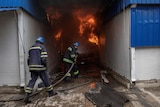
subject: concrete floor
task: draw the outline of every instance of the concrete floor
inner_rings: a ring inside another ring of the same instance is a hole
[[[67,83],[63,81],[58,84],[54,88],[58,93],[57,95],[52,97],[48,97],[48,94],[44,91],[42,91],[31,97],[32,102],[31,104],[27,104],[23,103],[23,100],[13,101],[7,101],[7,100],[19,98],[23,98],[23,93],[20,93],[16,90],[19,90],[12,87],[10,88],[2,87],[0,88],[1,92],[0,97],[0,107],[95,107],[97,106],[90,101],[84,96],[84,93],[89,91],[92,87],[93,83],[100,82],[100,73],[101,68],[91,65],[92,66],[82,67],[81,70],[81,74],[80,78],[76,79],[72,78],[72,82],[71,83]],[[160,87],[140,87],[134,86],[133,88],[129,89],[128,89],[122,85],[117,81],[110,75],[108,73],[107,78],[110,82],[108,84],[104,84],[115,90],[115,91],[123,93],[129,100],[130,101],[126,103],[125,102],[124,107],[160,107]],[[75,87],[73,88],[69,89],[71,88],[69,87]],[[5,95],[4,91],[5,92],[7,93]],[[85,76],[83,75],[87,75],[87,77]]]

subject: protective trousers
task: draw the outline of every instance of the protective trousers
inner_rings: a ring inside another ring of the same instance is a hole
[[[46,71],[31,71],[31,79],[28,84],[25,90],[26,93],[31,93],[37,79],[38,79],[38,75],[40,77],[44,84],[47,89],[47,92],[49,92],[53,90],[53,86],[52,88],[50,81],[48,77],[48,75]]]
[[[79,72],[76,62],[74,65],[72,69],[73,70],[73,74],[72,76],[70,71],[70,73],[67,73],[68,72],[72,64],[73,63],[69,63],[65,62],[66,72],[67,74],[66,75],[66,81],[70,81],[71,76],[76,77],[78,77],[79,73]]]

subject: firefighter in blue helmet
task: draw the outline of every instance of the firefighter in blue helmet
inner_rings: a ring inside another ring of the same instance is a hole
[[[77,64],[76,65],[78,54],[77,50],[80,44],[78,43],[80,42],[74,42],[72,46],[68,47],[64,55],[63,60],[65,63],[65,71],[67,74],[66,75],[65,79],[68,83],[69,82],[72,75],[69,71],[69,73],[67,73],[68,71],[73,63],[74,63],[74,65],[72,69],[73,71],[73,77],[78,78],[79,72]]]
[[[28,55],[29,53],[28,60],[28,64],[31,75],[31,79],[25,89],[25,93],[26,93],[24,100],[24,102],[28,103],[32,102],[29,100],[29,96],[32,92],[32,90],[38,77],[39,76],[45,85],[46,89],[46,90],[49,94],[49,97],[57,94],[57,93],[53,91],[53,88],[48,77],[47,71],[46,67],[47,69],[47,52],[46,48],[43,44],[45,40],[45,39],[41,36],[36,39],[36,43],[32,46],[30,47],[29,51]]]

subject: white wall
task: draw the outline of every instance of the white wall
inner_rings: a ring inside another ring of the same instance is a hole
[[[25,65],[26,81],[26,85],[30,79],[30,74],[29,69],[27,63],[28,53],[28,49],[29,51],[30,46],[34,44],[36,39],[39,34],[44,34],[45,37],[44,30],[44,25],[35,19],[35,18],[23,11],[22,16],[23,14],[23,35],[24,39],[23,43],[24,41],[25,51]]]
[[[8,85],[10,86],[14,85],[18,85],[20,84],[19,77],[19,60],[18,55],[19,57],[18,50],[18,43],[17,28],[17,24],[15,19],[15,15],[13,11],[10,11],[6,12],[0,12],[0,86],[4,85]]]
[[[24,11],[20,10],[16,10],[14,11],[8,11],[0,12],[0,51],[1,49],[0,56],[0,86],[4,85],[13,86],[25,86],[28,82],[30,78],[30,74],[27,63],[28,54],[28,50],[30,46],[34,44],[38,34],[44,34],[44,25],[38,21],[30,15]]]
[[[136,48],[135,53],[135,68],[136,78],[137,82],[139,80],[145,80],[156,79],[160,79],[160,48],[158,47],[150,47],[146,48]]]
[[[129,25],[130,17],[130,13],[129,9],[126,10],[117,15],[113,18],[107,23],[105,25],[103,31],[103,33],[100,38],[100,56],[102,64],[103,64],[106,66],[111,68],[115,71],[122,76],[123,76],[129,80],[130,80],[130,60],[130,24]]]

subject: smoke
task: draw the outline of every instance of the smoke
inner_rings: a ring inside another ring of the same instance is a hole
[[[93,8],[97,8],[103,0],[40,0],[40,3],[43,8],[50,7],[51,6],[62,9],[62,8],[66,8],[66,9],[70,8],[74,9],[72,8],[78,8],[83,7],[84,8],[88,7]]]
[[[61,52],[65,52],[68,46],[72,45],[74,41],[76,41],[80,42],[80,46],[78,50],[80,54],[92,53],[98,50],[96,45],[88,41],[88,34],[90,33],[90,29],[86,30],[85,30],[83,35],[80,35],[79,31],[79,27],[81,23],[79,17],[83,19],[84,16],[84,19],[87,15],[91,15],[95,16],[100,6],[104,0],[39,0],[39,2],[42,8],[44,8],[46,12],[48,17],[48,21],[50,22],[51,27],[48,32],[49,34],[47,37],[48,42],[47,44],[49,51],[49,58],[50,56],[49,63],[49,67],[50,71],[56,71],[57,64],[61,65],[59,64],[59,60],[60,62],[62,56],[58,53]],[[61,34],[60,38],[57,40],[56,41],[55,37],[58,33]],[[61,32],[61,33],[58,32],[62,31]]]
[[[53,43],[54,47],[61,50],[61,51],[65,51],[65,49],[75,41],[79,41],[81,45],[81,52],[90,51],[89,49],[94,49],[89,47],[90,44],[88,40],[87,33],[89,33],[89,30],[83,33],[87,35],[80,36],[79,32],[79,28],[80,22],[75,13],[77,14],[78,12],[79,16],[84,17],[90,14],[94,16],[100,7],[100,6],[104,0],[40,0],[40,4],[46,11],[49,17],[49,21],[51,25],[52,28],[51,35],[52,33],[51,38],[53,41]],[[60,40],[53,40],[54,38],[54,36],[60,31],[62,31]]]

